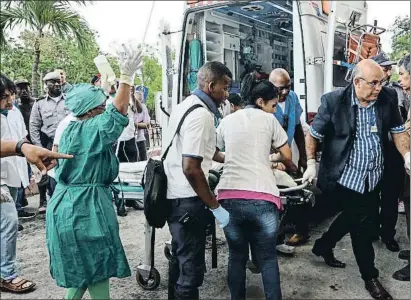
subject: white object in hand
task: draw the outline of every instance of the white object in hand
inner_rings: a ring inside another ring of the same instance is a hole
[[[228,225],[230,217],[229,212],[226,210],[220,205],[215,209],[210,209],[212,212],[215,218],[219,224],[219,227],[222,229],[226,226]]]
[[[102,82],[103,84],[103,77],[107,84],[112,84],[115,82],[116,76],[110,64],[105,55],[100,55],[94,58],[94,62],[100,74],[101,74]]]
[[[124,83],[130,85],[130,86],[134,84],[134,78],[136,73],[141,67],[143,55],[141,49],[132,50],[126,47],[123,43],[123,50],[118,54],[120,58],[120,71],[121,73],[119,82]]]
[[[408,174],[410,174],[410,152],[408,152],[404,155],[405,167],[405,168]]]
[[[302,180],[302,183],[308,182],[312,182],[312,180],[316,178],[317,174],[316,166],[316,162],[315,159],[309,159],[307,162],[307,170],[304,172]]]

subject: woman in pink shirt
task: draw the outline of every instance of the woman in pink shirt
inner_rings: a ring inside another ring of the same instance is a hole
[[[138,161],[147,161],[147,152],[145,132],[148,128],[150,124],[150,118],[147,107],[143,102],[143,92],[137,91],[133,100],[133,106],[135,111],[134,118],[135,125],[136,129],[135,135],[138,152]]]
[[[255,82],[254,77],[250,74],[243,80],[242,96],[248,104],[245,108],[227,116],[221,122],[217,130],[217,147],[221,149],[225,148],[225,160],[223,173],[216,189],[218,198],[222,205],[230,214],[230,222],[224,229],[229,248],[228,281],[232,299],[245,299],[246,291],[246,263],[249,257],[249,244],[255,251],[254,255],[261,270],[266,299],[281,299],[280,277],[276,252],[276,240],[279,223],[279,212],[282,208],[278,190],[269,157],[271,148],[278,149],[283,159],[282,163],[292,171],[296,171],[296,167],[291,160],[291,151],[287,141],[287,135],[273,114],[278,101],[278,90],[270,81]]]

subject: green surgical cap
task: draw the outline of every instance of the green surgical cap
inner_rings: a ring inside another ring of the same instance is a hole
[[[80,116],[84,114],[102,104],[107,100],[107,96],[101,88],[88,84],[77,84],[72,86],[67,93],[67,97],[65,101],[66,107],[71,111],[74,116]]]

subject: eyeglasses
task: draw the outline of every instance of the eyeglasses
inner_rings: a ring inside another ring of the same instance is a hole
[[[357,79],[363,80],[364,81],[371,87],[376,88],[378,86],[382,86],[384,84],[385,80],[378,81],[374,81],[370,82],[364,79],[365,78],[358,77]]]

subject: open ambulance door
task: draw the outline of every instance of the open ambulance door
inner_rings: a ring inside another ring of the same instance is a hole
[[[162,115],[159,119],[161,120],[162,134],[162,139],[164,142],[164,136],[166,133],[168,125],[168,120],[171,113],[172,107],[173,78],[174,74],[173,68],[172,53],[171,37],[170,30],[170,25],[166,20],[162,19],[160,23],[160,44],[161,48],[160,48],[162,67],[162,90],[161,95],[159,98],[159,103],[158,107],[160,108],[161,112],[157,112]]]

